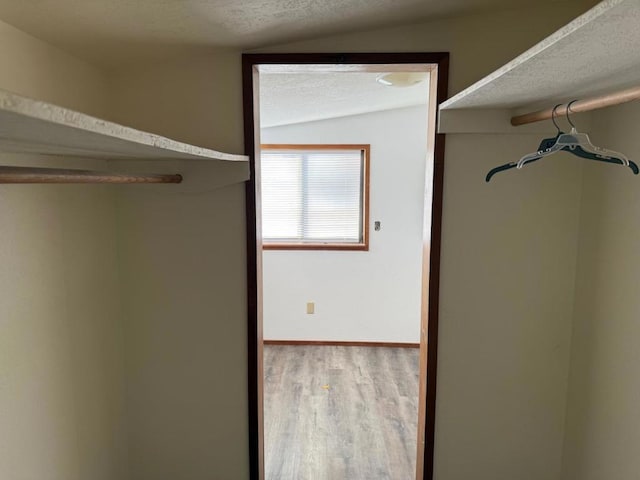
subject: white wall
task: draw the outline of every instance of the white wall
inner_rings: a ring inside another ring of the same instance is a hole
[[[0,367],[0,478],[10,480],[118,480],[127,478],[122,339],[115,232],[116,215],[113,191],[104,186],[1,185],[0,190]],[[104,107],[106,81],[100,71],[0,21],[0,87],[90,113],[100,113]],[[49,159],[32,155],[13,155],[2,153],[0,163],[4,165],[39,165],[93,168],[105,167],[100,161]]]
[[[426,154],[427,105],[264,129],[261,133],[263,143],[321,144],[371,144],[370,173],[370,247],[368,252],[354,251],[325,251],[267,250],[263,251],[264,299],[264,338],[278,340],[318,340],[396,342],[419,343],[420,324],[422,232]],[[315,315],[306,315],[306,304],[309,300],[315,302]],[[377,220],[381,222],[382,229],[374,232],[373,223]]]
[[[581,210],[580,236],[571,363],[571,371],[563,468],[563,480],[629,479],[637,477],[640,470],[640,458],[637,453],[640,442],[640,416],[637,409],[640,399],[640,351],[638,347],[640,300],[638,293],[640,260],[637,250],[640,243],[640,179],[625,168],[584,161],[583,200]],[[594,124],[591,136],[594,143],[622,152],[637,163],[640,158],[640,139],[637,134],[637,126],[640,121],[640,109],[636,103],[594,112]]]

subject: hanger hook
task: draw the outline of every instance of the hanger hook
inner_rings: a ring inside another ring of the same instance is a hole
[[[566,116],[567,120],[573,129],[577,129],[576,128],[575,124],[571,121],[570,117],[571,109],[571,105],[577,101],[578,100],[574,99],[567,104],[566,111]]]
[[[556,121],[555,116],[557,108],[561,106],[563,104],[558,104],[553,107],[552,114],[551,118],[553,123],[556,128],[558,133],[562,132],[557,122]]]

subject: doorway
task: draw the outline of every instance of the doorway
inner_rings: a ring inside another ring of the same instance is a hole
[[[426,177],[424,203],[424,228],[422,240],[422,266],[418,424],[416,479],[432,479],[433,469],[437,336],[438,288],[444,148],[444,136],[436,134],[437,105],[447,98],[448,53],[392,53],[384,54],[243,54],[243,80],[245,123],[245,149],[250,158],[251,179],[247,184],[246,196],[247,208],[248,296],[248,364],[249,419],[251,479],[264,480],[263,341],[263,324],[262,251],[260,175],[260,115],[258,102],[260,74],[273,69],[310,72],[390,72],[423,71],[428,75],[430,88],[428,112]]]

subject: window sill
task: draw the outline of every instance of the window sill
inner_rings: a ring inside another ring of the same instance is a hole
[[[264,250],[319,250],[342,251],[368,251],[369,248],[368,244],[358,243],[360,244],[346,243],[263,243],[262,248]]]

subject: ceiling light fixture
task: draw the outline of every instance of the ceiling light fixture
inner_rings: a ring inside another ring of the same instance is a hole
[[[408,87],[416,85],[423,82],[426,78],[426,73],[422,72],[393,72],[391,73],[385,73],[376,77],[376,81],[381,84],[386,86],[401,87]]]

